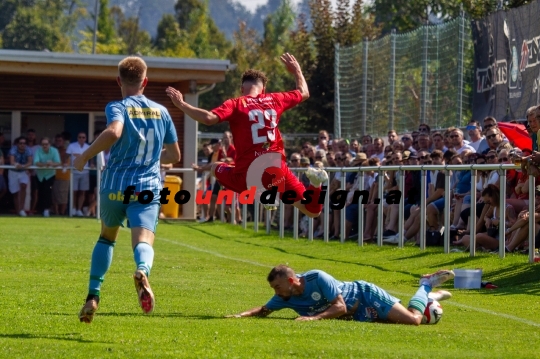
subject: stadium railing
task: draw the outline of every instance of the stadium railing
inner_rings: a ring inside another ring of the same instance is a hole
[[[346,181],[344,179],[346,173],[357,172],[361,176],[358,190],[362,192],[364,183],[363,178],[365,172],[374,171],[381,175],[387,171],[422,171],[420,187],[421,193],[426,193],[427,183],[426,179],[427,171],[439,170],[445,172],[445,187],[444,196],[445,200],[444,225],[444,253],[450,253],[450,208],[451,204],[450,195],[450,170],[471,170],[471,188],[477,188],[477,170],[499,170],[499,180],[501,184],[506,184],[506,171],[519,168],[512,164],[488,165],[490,164],[474,165],[431,165],[358,167],[324,168],[328,172],[339,172],[343,173],[340,190],[345,190]],[[402,179],[399,183],[399,190],[402,196],[399,201],[398,238],[398,247],[404,247],[404,239],[402,231],[404,224],[404,183]],[[383,226],[381,225],[383,216],[383,181],[378,181],[378,198],[382,200],[378,208],[378,217],[379,225],[377,231],[377,246],[383,246]],[[324,242],[329,242],[329,203],[330,196],[327,190],[322,217],[324,231],[323,238]],[[529,262],[534,263],[535,250],[534,221],[529,221]],[[534,213],[535,207],[535,180],[534,176],[529,176],[529,203],[528,208],[530,213]],[[499,258],[505,258],[505,221],[500,221],[499,230]],[[506,218],[506,186],[502,185],[500,189],[500,218]],[[363,246],[363,232],[364,210],[358,210],[358,245]],[[278,227],[280,238],[284,238],[284,204],[280,200]],[[299,234],[299,210],[294,207],[293,218],[293,238],[298,240]],[[420,250],[426,250],[426,221],[420,220]],[[259,227],[260,200],[256,198],[254,205],[254,231],[258,233]],[[340,224],[340,242],[345,242],[345,207],[341,209]],[[470,226],[471,230],[476,228],[476,206],[471,205]],[[421,218],[426,218],[426,196],[421,196],[420,211]],[[473,234],[470,245],[470,256],[476,256],[476,238]],[[313,240],[313,219],[309,218],[307,239]],[[270,224],[271,218],[270,211],[266,209],[266,233],[270,233],[271,228]],[[247,205],[243,205],[243,228],[247,229],[246,224]],[[300,174],[307,170],[304,168],[290,168],[294,172]],[[322,185],[330,187],[328,181]],[[360,196],[358,204],[362,205]]]

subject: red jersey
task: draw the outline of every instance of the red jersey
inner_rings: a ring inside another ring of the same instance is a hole
[[[220,106],[212,110],[220,119],[219,123],[228,121],[236,145],[235,173],[247,173],[249,166],[259,156],[266,153],[276,152],[282,155],[283,160],[286,160],[283,141],[280,133],[277,127],[282,113],[287,110],[299,104],[302,100],[302,94],[297,90],[287,92],[260,94],[256,97],[246,96],[227,100]]]

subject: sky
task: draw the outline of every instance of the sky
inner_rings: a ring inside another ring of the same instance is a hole
[[[250,11],[252,12],[258,7],[256,6],[262,5],[267,3],[267,0],[236,0],[236,2],[240,3],[244,6]],[[335,8],[336,0],[331,0],[332,3]],[[292,0],[293,3],[296,4],[300,1],[298,0]]]

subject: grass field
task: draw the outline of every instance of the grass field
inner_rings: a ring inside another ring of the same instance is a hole
[[[295,358],[534,358],[540,356],[540,264],[529,265],[525,255],[509,255],[504,261],[493,255],[481,253],[473,259],[464,253],[442,254],[439,248],[423,252],[413,246],[401,249],[391,246],[379,247],[372,245],[361,248],[352,242],[344,244],[279,238],[224,224],[159,224],[155,247],[155,261],[150,280],[156,296],[156,311],[147,317],[139,309],[132,279],[134,268],[128,231],[123,231],[115,248],[113,264],[105,279],[99,311],[91,325],[80,323],[77,316],[86,296],[91,252],[99,232],[99,222],[89,219],[1,217],[0,222],[0,244],[2,251],[0,266],[0,358]],[[451,282],[442,287],[453,291],[453,299],[442,303],[445,315],[437,325],[411,326],[337,321],[294,322],[295,313],[288,310],[274,313],[268,318],[226,319],[222,316],[264,304],[274,293],[264,280],[270,268],[279,263],[287,263],[299,272],[311,269],[323,269],[341,280],[363,279],[377,284],[401,299],[405,305],[416,290],[420,275],[442,268],[483,268],[484,278],[500,286],[497,290],[454,290]]]

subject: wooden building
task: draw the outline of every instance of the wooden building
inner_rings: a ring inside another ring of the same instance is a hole
[[[86,132],[88,140],[92,142],[94,130],[105,129],[106,123],[104,109],[108,102],[121,99],[121,92],[116,82],[118,62],[125,56],[107,55],[89,55],[0,49],[0,130],[7,140],[3,146],[9,146],[13,140],[30,129],[35,129],[38,139],[45,136],[52,138],[63,131],[71,133],[71,142],[76,141],[76,134],[81,131]],[[185,100],[197,107],[199,94],[212,89],[214,84],[223,81],[230,64],[228,60],[183,59],[169,58],[143,57],[148,66],[148,85],[144,93],[149,98],[167,107],[174,121],[179,139],[179,144],[182,151],[182,161],[179,166],[197,163],[197,123],[187,117],[172,104],[165,92],[167,86],[174,86],[185,94]],[[196,178],[194,173],[183,177],[184,183],[183,188],[194,194]],[[191,201],[183,207],[183,217],[187,219],[195,219],[195,202]]]

